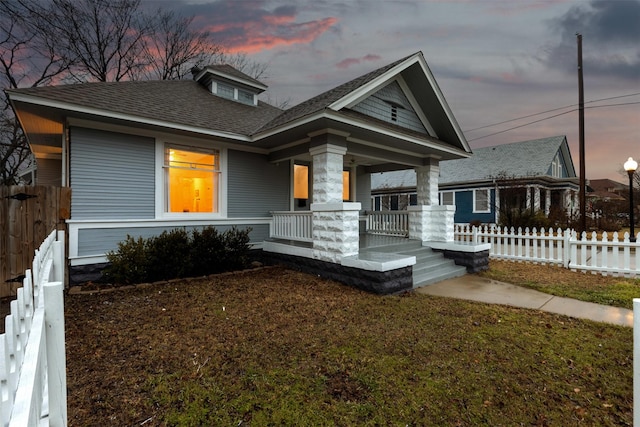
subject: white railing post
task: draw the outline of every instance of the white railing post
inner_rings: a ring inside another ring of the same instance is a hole
[[[45,307],[46,345],[48,380],[49,420],[50,427],[63,427],[67,425],[67,410],[66,406],[67,398],[66,373],[65,338],[64,325],[64,307],[63,282],[49,282],[44,285]]]

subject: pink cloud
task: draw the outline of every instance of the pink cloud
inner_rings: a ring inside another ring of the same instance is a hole
[[[211,8],[207,10],[206,18],[197,20],[203,29],[211,32],[214,38],[228,53],[253,53],[282,46],[286,46],[313,42],[337,23],[339,18],[333,17],[327,17],[304,22],[298,22],[298,11],[296,6],[282,6],[271,10],[267,9],[267,3],[263,0],[241,1],[223,0],[212,4]]]
[[[382,58],[378,55],[374,54],[368,54],[360,58],[348,58],[344,59],[336,64],[336,67],[342,69],[346,69],[353,65],[359,64],[362,62],[370,62],[379,60]]]

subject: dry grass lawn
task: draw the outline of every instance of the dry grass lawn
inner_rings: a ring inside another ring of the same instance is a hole
[[[264,269],[103,293],[66,295],[66,310],[69,426],[160,426],[369,425],[462,426],[491,425],[563,426],[567,425],[610,426],[632,425],[632,330],[533,311],[407,293],[395,296],[376,296],[312,276],[280,268]]]

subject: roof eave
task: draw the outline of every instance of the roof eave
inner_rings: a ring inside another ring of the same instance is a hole
[[[228,139],[240,142],[251,142],[251,137],[246,135],[210,129],[202,127],[185,125],[183,124],[113,112],[101,109],[82,106],[76,104],[54,101],[16,92],[6,91],[9,95],[10,102],[17,114],[19,109],[15,103],[26,103],[42,107],[64,111],[67,116],[71,113],[94,116],[99,118],[129,122],[162,128],[187,132]]]
[[[257,143],[261,140],[315,121],[319,121],[324,119],[334,121],[340,123],[354,126],[379,133],[394,138],[402,139],[417,145],[431,149],[445,152],[459,158],[466,158],[471,157],[472,153],[464,151],[452,146],[448,146],[439,141],[432,140],[431,138],[421,138],[390,129],[375,125],[369,122],[359,121],[351,117],[347,117],[336,111],[330,109],[326,109],[302,117],[274,128],[253,135],[252,140]]]

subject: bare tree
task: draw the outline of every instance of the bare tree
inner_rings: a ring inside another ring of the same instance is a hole
[[[10,9],[12,16],[24,17],[23,21],[26,26],[42,34],[55,35],[56,49],[59,56],[69,59],[72,63],[68,75],[76,81],[118,81],[130,79],[133,73],[146,65],[142,60],[143,56],[144,38],[152,32],[152,20],[140,11],[140,0],[52,0],[47,3],[36,0],[14,0],[4,7]]]
[[[32,87],[49,84],[69,70],[70,61],[57,53],[55,43],[52,38],[25,23],[36,18],[29,10],[25,10],[19,15],[13,13],[17,3],[7,2],[0,2],[0,85],[5,88]],[[6,97],[2,97],[2,102],[0,112],[0,185],[9,185],[18,183],[18,174],[21,169],[29,165],[32,158],[26,139],[9,105]]]
[[[205,31],[199,32],[190,30],[193,17],[186,18],[179,16],[174,11],[165,11],[159,10],[152,34],[145,40],[143,50],[147,66],[141,73],[145,78],[165,80],[182,79],[188,77],[193,66],[200,68],[214,62],[216,58],[223,54],[221,46],[213,42],[211,34]]]
[[[140,7],[141,0],[1,0],[0,5],[0,82],[4,88],[30,87],[60,83],[95,81],[99,82],[150,79],[181,79],[189,76],[191,68],[217,63],[227,63],[256,79],[265,76],[267,66],[250,60],[243,54],[229,55],[215,42],[210,32],[190,30],[194,18],[184,18],[171,11],[158,10],[151,13]],[[14,183],[19,168],[24,166],[29,156],[29,149],[5,97],[0,112],[0,162],[2,183]]]

